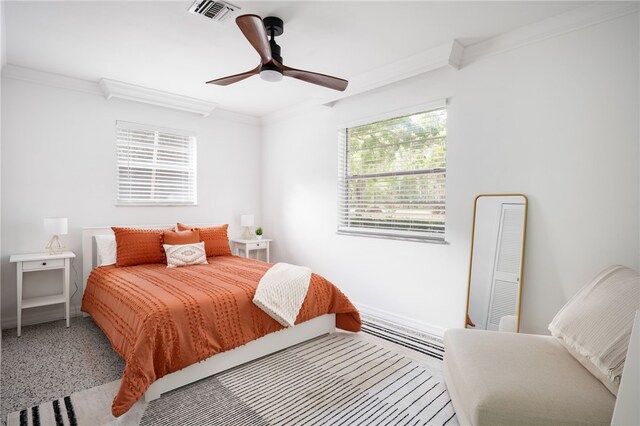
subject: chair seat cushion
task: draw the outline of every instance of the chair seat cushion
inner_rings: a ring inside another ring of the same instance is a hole
[[[451,329],[446,332],[444,338],[445,350],[444,377],[460,422],[476,425],[599,425],[610,424],[615,402],[615,398],[600,381],[592,375],[553,337],[547,336],[460,329]]]

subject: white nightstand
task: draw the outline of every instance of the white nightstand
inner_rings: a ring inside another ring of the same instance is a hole
[[[235,255],[240,256],[240,250],[244,251],[244,257],[249,258],[250,251],[265,250],[266,252],[266,262],[270,262],[270,243],[273,239],[260,239],[262,240],[254,239],[249,240],[241,239],[233,239],[229,239],[233,244]]]
[[[28,308],[58,304],[65,304],[65,309],[66,327],[70,326],[69,302],[70,266],[71,259],[76,257],[74,253],[70,251],[66,251],[60,254],[50,255],[47,253],[13,255],[9,258],[11,263],[16,263],[17,271],[17,336],[21,336],[22,310]],[[23,274],[27,272],[63,269],[63,293],[50,296],[44,296],[22,299],[23,279]]]

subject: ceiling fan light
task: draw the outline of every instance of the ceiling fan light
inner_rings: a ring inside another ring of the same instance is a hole
[[[262,80],[270,82],[278,82],[282,80],[283,76],[282,72],[278,70],[270,69],[264,69],[260,71],[260,76]]]

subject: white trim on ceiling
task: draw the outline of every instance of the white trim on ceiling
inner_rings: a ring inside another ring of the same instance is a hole
[[[462,62],[463,67],[483,58],[502,53],[550,38],[565,34],[637,12],[639,8],[639,2],[600,2],[575,9],[523,27],[518,28],[475,44],[465,47]]]
[[[345,92],[339,93],[332,92],[322,98],[318,98],[272,112],[261,116],[262,125],[301,113],[320,104],[331,107],[340,100],[441,68],[449,66],[457,70],[482,59],[575,31],[638,12],[640,2],[598,2],[593,4],[574,9],[564,13],[499,35],[475,44],[465,47],[455,40],[417,54],[391,65],[376,69],[362,75],[351,78],[349,87]]]
[[[457,70],[479,60],[554,37],[638,12],[639,2],[597,2],[508,32],[466,47],[455,40],[423,51],[404,59],[351,78],[349,88],[344,92],[329,92],[325,95],[266,114],[260,117],[216,109],[216,103],[160,91],[113,80],[103,79],[98,83],[46,72],[38,71],[8,64],[2,70],[2,78],[8,78],[70,90],[104,96],[108,98],[116,97],[184,111],[256,125],[264,124],[297,114],[319,105],[332,106],[341,99],[357,95],[441,68],[450,67]]]
[[[344,92],[332,92],[320,102],[325,105],[332,106],[339,100],[376,89],[418,75],[441,68],[449,66],[457,70],[460,68],[464,48],[456,39],[398,61],[386,65],[367,72],[354,78]]]
[[[2,70],[2,78],[7,78],[20,81],[73,91],[85,93],[98,96],[102,98],[107,97],[97,82],[89,81],[47,72],[39,71],[10,64],[7,64]],[[255,126],[260,124],[259,118],[255,116],[226,110],[217,108],[215,109],[210,109],[206,115],[200,110],[194,108],[186,109],[183,104],[172,105],[171,102],[154,102],[142,100],[139,96],[138,99],[128,99],[133,101],[145,103],[168,108],[176,110],[187,111],[217,119],[222,119]],[[167,93],[148,88],[144,88],[146,93],[160,94]],[[215,108],[216,103],[195,99],[197,107],[202,103],[213,104]],[[192,99],[178,95],[173,95],[181,98]],[[170,100],[176,99],[169,96]]]
[[[91,81],[83,80],[52,73],[35,70],[17,66],[8,63],[2,70],[2,77],[42,85],[85,93],[102,96],[102,92],[96,83]]]
[[[327,94],[310,99],[301,103],[277,110],[262,116],[261,121],[263,125],[269,122],[274,121],[297,114],[319,105],[333,107],[338,101],[367,92],[419,75],[445,67],[449,67],[458,70],[460,66],[464,47],[456,40],[425,50],[409,57],[370,71],[350,79],[349,87],[343,92],[331,91],[327,90]]]
[[[117,98],[144,103],[199,114],[205,117],[211,114],[218,104],[213,102],[198,99],[176,94],[118,81],[103,78],[98,83],[104,95],[108,99]]]

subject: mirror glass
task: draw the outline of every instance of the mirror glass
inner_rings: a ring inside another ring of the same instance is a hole
[[[526,231],[527,197],[523,195],[488,194],[476,197],[474,212],[467,306],[467,313],[465,321],[466,328],[485,330],[519,332],[520,297],[521,293],[524,246]]]

